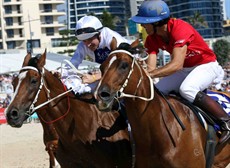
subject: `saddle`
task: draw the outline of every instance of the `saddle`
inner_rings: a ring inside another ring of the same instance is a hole
[[[207,131],[207,136],[205,149],[206,167],[207,168],[213,167],[212,166],[216,150],[217,141],[216,140],[216,135],[218,136],[222,135],[220,133],[220,126],[215,122],[215,118],[214,118],[203,111],[199,108],[183,98],[179,95],[172,95],[182,103],[189,107],[194,113],[195,114],[202,125]],[[228,111],[230,107],[230,98],[228,95],[221,92],[215,91],[205,90],[204,92],[209,96],[216,101],[221,105],[228,115],[230,115]],[[183,124],[180,120],[176,113],[176,112],[172,107],[169,101],[165,98],[164,94],[159,91],[159,90],[155,88],[156,90],[166,100],[173,114],[181,126],[183,130],[186,129]]]
[[[175,96],[178,100],[189,107],[196,115],[200,122],[203,126],[203,127],[207,127],[205,126],[205,122],[206,120],[206,122],[214,127],[216,132],[220,131],[220,126],[215,122],[215,118],[212,116],[206,113],[202,110],[190,102],[185,99],[181,96],[177,94],[173,93],[170,93],[171,96]],[[230,115],[230,95],[229,95],[224,92],[209,90],[207,89],[202,92],[206,93],[209,96],[219,104],[220,104],[225,112],[229,115]],[[160,92],[159,89],[158,92]],[[162,93],[161,93],[162,95],[164,94]],[[204,122],[204,118],[205,120]]]

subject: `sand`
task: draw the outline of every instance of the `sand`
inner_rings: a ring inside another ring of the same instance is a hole
[[[13,128],[9,125],[5,124],[0,125],[0,167],[3,168],[48,168],[49,166],[49,160],[48,154],[45,150],[45,147],[43,143],[43,132],[42,127],[40,123],[26,123],[28,124],[24,124],[21,128]]]
[[[45,151],[45,147],[43,143],[43,132],[42,127],[40,123],[36,123],[32,122],[30,123],[25,124],[20,128],[13,128],[9,125],[5,124],[0,125],[0,168],[48,168],[49,166],[49,158],[47,152]],[[230,164],[229,164],[227,168],[230,168]]]

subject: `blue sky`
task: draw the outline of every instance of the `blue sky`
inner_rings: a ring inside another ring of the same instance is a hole
[[[227,19],[230,19],[230,0],[225,0],[225,5],[226,15]]]

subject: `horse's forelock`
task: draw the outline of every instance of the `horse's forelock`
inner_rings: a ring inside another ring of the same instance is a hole
[[[144,50],[145,52],[145,48],[144,47],[139,45],[135,47],[131,47],[133,46],[127,43],[121,43],[118,47],[117,49],[120,50],[125,50],[131,53],[132,54],[139,54],[143,52]]]
[[[28,66],[32,66],[33,67],[38,68],[37,63],[38,63],[38,59],[40,58],[36,57],[33,57],[29,60],[28,65]]]
[[[120,50],[125,50],[131,53],[131,54],[135,54],[136,49],[135,48],[131,48],[133,47],[129,44],[127,43],[121,43],[118,47],[117,49]]]

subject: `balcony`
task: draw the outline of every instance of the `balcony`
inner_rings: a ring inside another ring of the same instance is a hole
[[[64,4],[65,2],[65,0],[44,0],[40,2],[38,3],[40,4]]]
[[[57,10],[52,10],[51,12],[47,12],[43,10],[40,10],[40,16],[63,16],[67,14],[65,12],[61,12]]]
[[[21,5],[22,3],[22,1],[14,0],[8,0],[10,1],[6,0],[3,0],[3,6],[8,5]]]
[[[23,29],[24,27],[25,26],[21,25],[15,23],[11,25],[5,25],[5,29]]]
[[[26,40],[24,36],[23,38],[23,35],[15,35],[12,37],[8,37],[7,36],[6,41],[22,41]],[[21,38],[21,36],[22,36],[22,37]]]
[[[23,15],[20,11],[20,13],[17,11],[13,11],[9,13],[6,13],[5,12],[4,17],[22,17]]]
[[[51,23],[43,22],[41,24],[41,28],[53,28],[58,27],[56,28],[66,27],[64,26],[66,25],[55,22]]]

